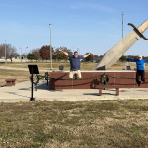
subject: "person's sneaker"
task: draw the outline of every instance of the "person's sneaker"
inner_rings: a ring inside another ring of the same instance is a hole
[[[146,83],[144,79],[143,83]]]
[[[139,87],[141,82],[141,80],[138,84]]]

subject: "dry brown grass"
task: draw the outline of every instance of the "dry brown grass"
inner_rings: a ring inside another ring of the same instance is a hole
[[[15,78],[16,79],[16,83],[18,83],[24,81],[30,80],[30,76],[31,76],[29,72],[29,69],[28,71],[18,70],[14,70],[0,69],[0,86],[2,86],[6,84],[5,79],[11,78]],[[44,75],[44,72],[40,72],[41,75]]]
[[[0,67],[9,68],[14,68],[14,70],[12,70],[0,69],[0,86],[6,85],[5,84],[5,79],[8,78],[17,78],[16,83],[23,81],[29,80],[30,76],[28,68],[28,65],[34,64],[35,65],[37,64],[41,75],[44,75],[45,72],[41,72],[40,70],[45,70],[50,71],[50,63],[48,62],[36,62],[32,63],[7,63],[7,65],[4,64],[6,63],[0,63]],[[53,62],[52,67],[53,67],[53,71],[59,71],[59,66],[62,65],[64,66],[64,71],[69,71],[70,67],[70,63],[68,62]],[[92,71],[92,69],[96,64],[97,63],[87,62],[82,62],[81,65],[81,70],[86,71]],[[121,62],[117,62],[109,68],[106,70],[122,70],[122,68],[125,68],[126,63]],[[128,64],[131,68],[133,71],[136,66],[137,65],[133,62],[128,62]],[[148,63],[146,63],[146,71],[148,71]],[[27,70],[28,71],[20,70],[22,68]]]
[[[28,69],[28,65],[33,64],[37,64],[40,71],[41,70],[45,70],[50,71],[50,63],[48,62],[35,62],[31,63],[7,63],[7,65],[6,67],[4,63],[1,64],[0,62],[0,67],[15,68],[21,68]],[[135,70],[133,69],[137,67],[136,66],[135,62],[116,62],[115,64],[108,68],[106,69],[109,70],[122,70],[122,68],[126,68],[127,63],[129,67],[130,65],[131,69],[131,70]],[[55,60],[52,64],[53,71],[59,71],[59,66],[62,65],[64,66],[64,71],[68,71],[70,68],[70,63],[68,62],[55,62]],[[97,63],[87,62],[81,62],[81,70],[87,71],[85,70],[91,71],[92,69]],[[148,63],[145,63],[145,70],[148,71]]]
[[[121,147],[119,148],[132,147],[139,147],[144,148],[148,147],[148,105],[148,101],[147,100],[143,101],[102,101],[80,102],[46,102],[12,103],[0,103],[0,127],[1,125],[0,139],[1,147],[11,147],[26,148],[30,147],[37,148],[55,148],[59,147],[64,148],[73,148],[77,147],[84,148],[96,148],[100,147],[105,148]]]
[[[0,67],[15,68],[21,68],[28,69],[28,65],[35,64],[37,64],[40,71],[41,70],[45,70],[50,71],[50,63],[48,62],[35,62],[31,63],[7,63],[7,65],[6,67],[4,63],[2,64],[0,64]],[[53,70],[55,71],[59,71],[59,66],[62,65],[64,66],[64,71],[70,70],[70,63],[68,62],[53,62],[52,65]],[[81,65],[81,70],[92,70],[92,69],[96,64],[97,63],[87,62],[82,62]]]
[[[5,79],[10,78],[17,78],[16,83],[28,80],[30,80],[30,76],[28,68],[28,65],[32,65],[30,64],[36,65],[37,63],[38,67],[38,68],[40,72],[40,75],[44,75],[45,72],[40,71],[41,70],[45,70],[50,71],[50,63],[43,62],[45,63],[39,62],[35,62],[33,63],[7,63],[7,65],[4,64],[6,63],[0,63],[0,67],[9,68],[14,68],[14,70],[10,69],[0,69],[0,86],[6,85],[5,84]],[[64,71],[69,71],[70,67],[70,63],[68,62],[53,62],[53,71],[59,71],[59,66],[62,65],[64,66]],[[95,63],[91,63],[90,62],[86,63],[83,63],[81,64],[82,70],[91,70],[94,64]],[[20,70],[22,69],[26,69],[26,71],[24,70]]]
[[[14,70],[12,70],[0,69],[0,86],[6,85],[5,84],[5,79],[8,78],[15,78],[17,79],[16,83],[23,81],[29,80],[30,74],[29,75],[28,65],[34,64],[35,65],[37,64],[41,75],[44,75],[45,72],[41,72],[40,70],[45,70],[50,71],[50,63],[48,62],[35,62],[33,63],[7,63],[7,65],[4,64],[6,63],[0,63],[0,67],[9,68],[14,68]],[[59,71],[59,66],[62,65],[64,66],[64,71],[69,71],[70,67],[70,63],[68,62],[53,62],[52,67],[53,67],[53,71]],[[81,65],[81,70],[86,71],[92,71],[92,69],[96,64],[97,63],[87,62],[82,62]],[[122,68],[125,68],[126,63],[121,62],[117,62],[109,68],[106,69],[109,70],[122,70]],[[128,62],[128,64],[131,68],[133,71],[136,66],[137,65],[133,62]],[[145,66],[146,66],[146,70],[144,71],[148,71],[148,63],[146,63]],[[20,70],[22,68],[27,70],[28,71]]]
[[[26,148],[30,147],[35,148],[55,148],[59,147],[64,148],[73,148],[77,147],[84,148],[96,148],[100,147],[104,148],[121,147],[119,148],[132,147],[137,147],[146,148],[148,144],[148,126],[148,100],[142,101],[102,101],[80,102],[46,102],[10,103],[0,103],[0,147],[7,147]],[[5,78],[16,78],[18,82],[28,80],[30,76],[29,71],[15,70],[10,70],[0,69],[0,85],[5,84]],[[81,63],[81,70],[89,70],[97,63]],[[20,65],[20,63],[14,63],[12,64],[8,64],[7,67],[22,68],[28,69],[27,64]],[[32,63],[34,64],[38,64],[40,70],[49,69],[51,63]],[[53,68],[58,70],[58,65],[64,65],[65,69],[69,70],[69,63],[54,63]],[[122,69],[123,63],[117,63],[115,67],[113,64],[112,68],[120,70]],[[44,71],[39,74],[43,75]]]

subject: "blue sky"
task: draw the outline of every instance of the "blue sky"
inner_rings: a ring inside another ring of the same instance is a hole
[[[79,47],[81,55],[89,52],[97,55],[102,55],[119,41],[122,39],[122,17],[121,13],[124,12],[124,29],[123,34],[124,36],[129,33],[132,29],[132,27],[128,26],[127,23],[133,23],[137,27],[145,21],[148,17],[148,0],[123,0],[125,1],[117,0],[0,0],[0,45],[6,42],[11,44],[17,48],[18,53],[21,53],[19,47],[23,48],[22,49],[22,53],[25,53],[25,48],[28,47],[27,52],[35,48],[40,48],[44,45],[50,45],[50,33],[49,24],[52,24],[51,29],[51,43],[53,47],[57,48],[61,46],[64,46],[73,51],[78,49]],[[148,41],[141,39],[135,43],[125,54],[139,55],[139,54],[148,56]],[[148,39],[148,29],[143,33]]]

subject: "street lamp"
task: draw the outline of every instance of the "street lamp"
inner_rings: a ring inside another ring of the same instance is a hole
[[[7,65],[6,60],[6,39],[5,42],[5,65]]]
[[[77,48],[78,50],[76,51],[79,51],[79,56],[80,54],[80,50],[81,49]]]
[[[74,52],[74,45],[73,47],[73,54]]]
[[[50,30],[50,70],[52,70],[52,57],[51,44],[51,25],[53,24],[49,24]]]
[[[25,59],[26,57],[26,49],[29,47],[26,47],[25,50]]]
[[[122,39],[123,37],[123,29],[124,19],[123,21],[124,16],[123,18],[124,13],[122,11]],[[127,67],[128,65],[128,60],[127,62]]]
[[[21,63],[22,61],[22,48],[20,46],[19,49],[21,49]]]
[[[123,25],[124,23],[123,24],[124,20],[123,21],[124,16],[123,18],[124,13],[122,11],[122,39],[123,37]]]

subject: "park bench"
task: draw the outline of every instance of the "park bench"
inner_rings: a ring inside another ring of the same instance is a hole
[[[10,86],[15,85],[15,80],[17,79],[11,78],[7,79],[5,79],[6,83],[6,86]]]
[[[116,89],[116,95],[119,96],[119,88],[135,88],[135,85],[95,85],[95,89],[99,89],[99,96],[102,96],[102,89],[114,89],[112,88]]]

